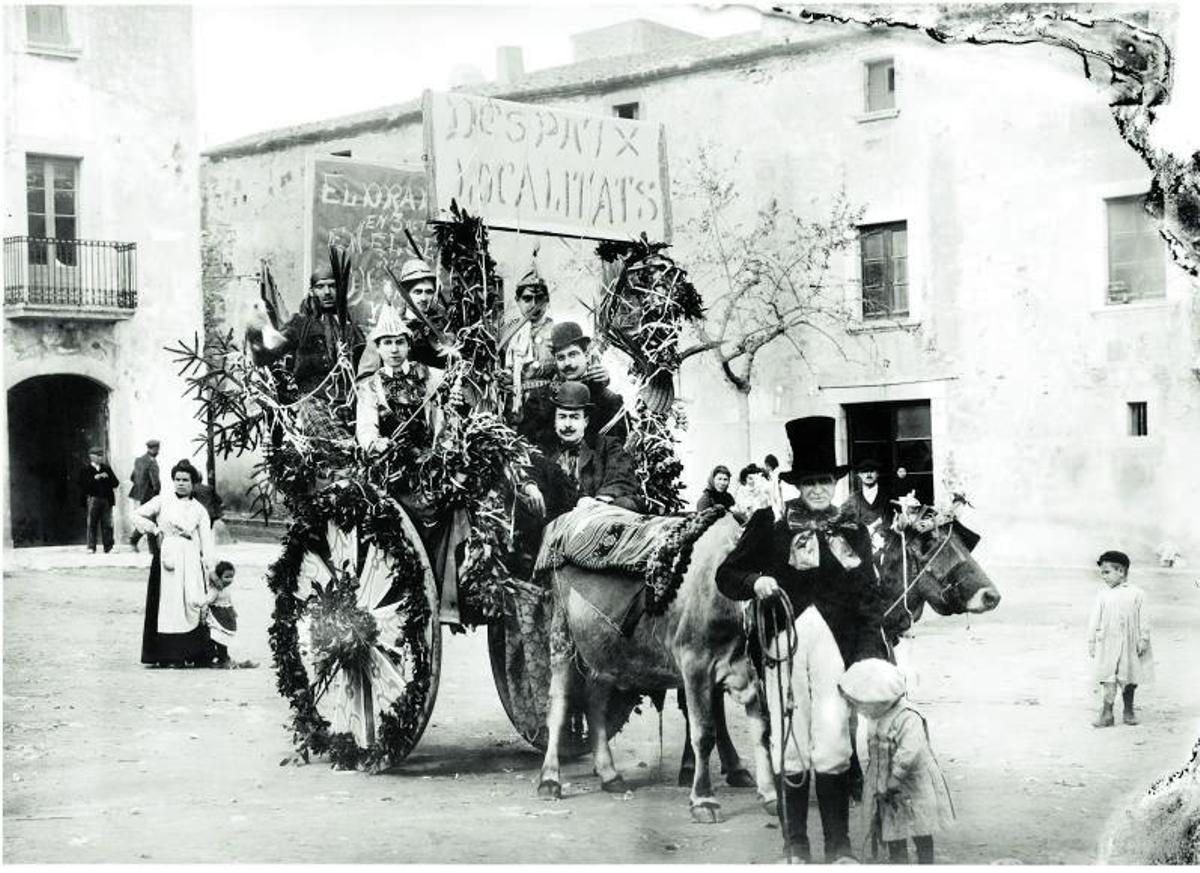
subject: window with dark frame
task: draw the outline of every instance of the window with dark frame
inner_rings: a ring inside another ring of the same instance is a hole
[[[26,181],[28,234],[32,239],[29,245],[29,263],[42,265],[48,263],[48,250],[51,246],[43,240],[74,240],[78,238],[78,205],[77,188],[79,160],[30,154],[26,160],[27,177]],[[67,266],[75,266],[76,255],[75,246],[54,246],[57,262]]]
[[[860,248],[862,275],[862,316],[864,320],[904,316],[909,313],[907,270],[907,234],[906,221],[860,227]]]
[[[30,45],[60,48],[68,48],[70,44],[65,7],[60,5],[28,5],[26,9],[26,33],[27,41]]]
[[[640,116],[640,109],[638,101],[628,103],[618,104],[613,106],[613,112],[616,117],[632,120],[637,120]]]
[[[1143,401],[1141,402],[1131,402],[1127,403],[1129,418],[1129,436],[1138,437],[1148,436],[1148,403]]]
[[[888,494],[915,492],[924,504],[932,504],[934,496],[934,473],[932,444],[931,407],[929,400],[910,401],[851,404],[845,405],[850,464],[855,465],[867,459],[876,461],[881,467],[881,483]],[[897,480],[896,471],[903,466],[907,474],[904,480]]]
[[[1108,286],[1107,303],[1120,304],[1142,299],[1165,297],[1165,259],[1163,242],[1153,221],[1144,208],[1144,195],[1129,196],[1106,200],[1108,244]]]
[[[896,108],[896,82],[894,62],[891,58],[884,60],[874,61],[866,63],[866,112],[870,113],[891,110]]]

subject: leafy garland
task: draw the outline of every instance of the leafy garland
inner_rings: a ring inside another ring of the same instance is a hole
[[[680,477],[683,467],[676,453],[676,434],[687,426],[681,404],[675,399],[674,379],[684,359],[702,348],[680,352],[679,343],[685,327],[704,318],[703,300],[683,269],[665,253],[666,243],[650,243],[645,234],[631,242],[601,242],[596,254],[606,263],[619,264],[618,275],[605,291],[595,311],[596,330],[606,342],[630,356],[629,373],[642,384],[627,445],[632,454],[645,499],[652,513],[673,514],[683,508]]]

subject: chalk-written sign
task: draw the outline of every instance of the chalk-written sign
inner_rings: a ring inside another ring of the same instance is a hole
[[[380,308],[394,292],[384,266],[398,274],[403,261],[414,256],[404,230],[409,231],[425,254],[429,255],[428,204],[428,176],[423,167],[381,164],[339,157],[312,158],[309,235],[306,269],[311,272],[313,265],[328,263],[331,242],[345,248],[350,258],[352,270],[350,300],[352,317],[367,329],[374,324]]]
[[[425,92],[423,105],[427,153],[431,157],[434,205],[440,214],[448,210],[452,199],[493,227],[589,238],[625,240],[645,233],[653,240],[670,240],[670,214],[664,131],[662,125],[456,93]]]

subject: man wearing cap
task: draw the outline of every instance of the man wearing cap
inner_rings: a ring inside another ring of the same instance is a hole
[[[159,469],[156,459],[160,449],[160,442],[156,438],[146,441],[146,453],[135,459],[129,495],[140,507],[160,493]],[[138,542],[144,534],[135,527],[129,541],[135,552],[139,550]],[[148,539],[153,551],[155,539]]]
[[[735,600],[774,599],[782,590],[792,605],[798,646],[791,675],[796,706],[794,729],[785,748],[783,770],[776,774],[781,822],[786,822],[788,843],[795,858],[809,860],[807,821],[810,771],[814,772],[827,863],[852,854],[848,831],[852,749],[849,711],[836,686],[847,665],[861,657],[879,654],[870,644],[878,638],[883,612],[872,567],[869,533],[856,519],[843,517],[831,502],[836,481],[849,469],[835,462],[833,418],[817,416],[788,421],[786,430],[793,454],[793,469],[780,474],[780,479],[799,488],[799,498],[786,501],[779,520],[766,508],[751,516],[735,548],[717,570],[716,581],[720,592]],[[782,712],[775,670],[768,665],[765,678],[770,712]],[[778,770],[780,755],[779,731],[772,731],[772,760]],[[782,648],[785,636],[779,635],[774,646]]]
[[[337,362],[339,342],[346,347],[353,365],[357,367],[365,342],[362,330],[347,317],[339,316],[337,301],[338,292],[331,265],[323,264],[310,275],[309,293],[301,305],[300,311],[277,331],[269,325],[247,328],[246,338],[256,364],[271,363],[290,353],[294,356],[292,371],[300,394],[309,394],[322,382]]]
[[[89,463],[80,470],[78,482],[86,511],[87,527],[87,550],[95,554],[98,537],[102,542],[104,553],[110,552],[114,546],[112,514],[118,480],[112,469],[104,460],[104,449],[96,445],[89,450]]]
[[[871,458],[859,462],[855,469],[860,483],[858,488],[853,488],[843,507],[843,513],[854,518],[865,526],[873,533],[881,529],[891,529],[892,509],[887,493],[879,484],[879,464]]]
[[[445,369],[453,351],[445,342],[442,332],[444,325],[444,314],[436,302],[436,277],[429,265],[419,258],[411,258],[403,263],[397,276],[399,298],[395,308],[408,329],[408,345],[407,360],[429,367]],[[358,378],[363,379],[375,372],[380,366],[380,355],[375,345],[368,341],[358,368]]]
[[[554,437],[532,456],[533,463],[521,494],[526,506],[547,522],[573,508],[581,497],[587,496],[634,511],[642,511],[641,491],[634,473],[634,463],[617,440],[608,436],[586,437],[593,408],[588,387],[580,382],[566,381],[556,384],[553,396],[554,411],[553,428]]]
[[[511,375],[513,394],[513,411],[519,417],[527,395],[547,383],[556,374],[556,366],[551,344],[551,334],[554,323],[548,313],[549,289],[534,263],[522,277],[516,287],[515,295],[519,316],[507,325],[501,335],[511,337],[505,350],[506,368]]]
[[[553,432],[555,418],[553,394],[565,382],[572,381],[584,384],[589,390],[590,404],[587,436],[593,438],[600,436],[611,436],[623,445],[628,432],[623,398],[608,387],[610,379],[603,367],[589,357],[590,339],[576,322],[563,322],[552,326],[550,343],[555,362],[556,373],[548,383],[527,394],[522,419],[517,429],[520,434],[536,442],[550,438]]]
[[[430,435],[427,411],[422,408],[427,393],[428,371],[424,365],[410,360],[411,332],[409,325],[394,308],[385,305],[371,333],[369,342],[380,358],[380,367],[369,376],[359,380],[356,387],[356,440],[368,453],[377,454],[387,449],[393,440],[401,436],[422,445],[428,443]]]

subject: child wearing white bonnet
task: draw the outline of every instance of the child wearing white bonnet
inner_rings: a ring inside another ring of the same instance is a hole
[[[908,863],[907,840],[912,838],[919,863],[932,864],[934,859],[933,834],[953,822],[954,814],[946,781],[930,747],[928,730],[924,717],[908,704],[904,676],[895,665],[880,659],[866,659],[851,665],[839,682],[839,688],[850,705],[861,715],[873,721],[868,733],[869,761],[864,779],[862,808],[869,844],[875,857],[879,842],[887,843],[891,863]]]

